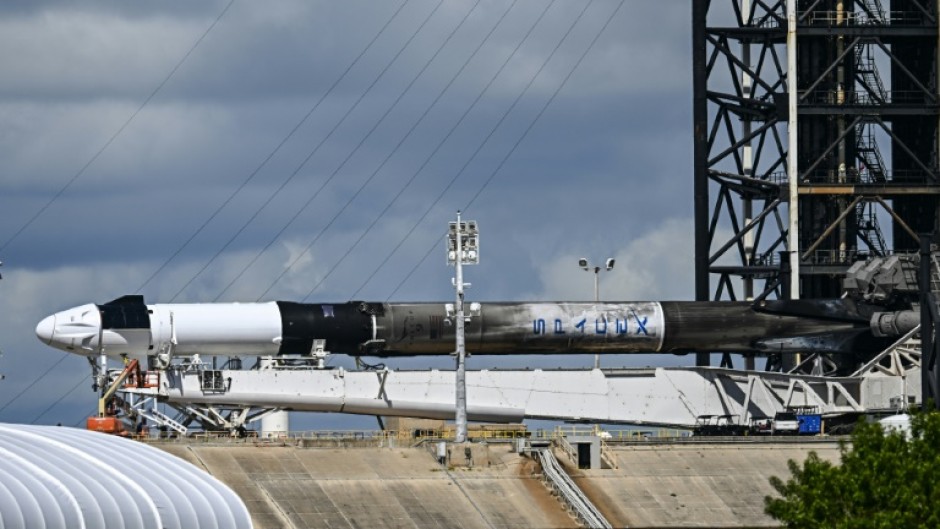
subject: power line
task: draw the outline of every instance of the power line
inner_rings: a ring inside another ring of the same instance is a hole
[[[168,82],[230,9],[235,0],[230,0],[216,18],[143,102],[92,157],[49,201],[8,239],[0,249],[0,253],[45,212],[105,151]],[[0,408],[0,413],[43,379],[64,361],[67,356],[63,356],[54,363],[15,396]]]
[[[477,192],[465,206],[462,211],[468,211],[475,201],[489,185],[509,158],[518,147],[551,104],[590,51],[608,26],[623,4],[625,0],[621,0],[617,7],[608,17],[604,24],[597,32],[592,40],[551,96],[542,107],[523,133],[507,153]]]
[[[373,44],[403,8],[409,0],[405,0],[386,22],[376,35],[323,96],[317,102],[304,117],[280,143],[251,174],[248,178],[210,217],[177,251],[154,272],[137,291],[141,290],[183,250],[211,221],[250,181],[298,129],[332,91]],[[0,409],[1,411],[27,391],[50,372],[67,357],[63,357],[10,401]],[[58,399],[38,416],[34,419],[34,423],[79,387],[81,381]],[[402,48],[402,51],[444,2],[441,0]],[[400,50],[389,64],[393,63],[401,53]],[[369,88],[375,85],[375,80]],[[180,294],[181,290],[173,299]],[[191,278],[187,285],[193,280]]]
[[[466,66],[470,59],[479,50],[479,46],[476,51],[467,60],[457,73],[453,76],[451,80],[439,93],[433,102],[429,105],[418,119],[379,165],[372,173],[359,187],[356,191],[346,202],[340,209],[318,233],[286,268],[270,283],[268,287],[258,298],[259,300],[265,296],[293,267],[303,256],[307,254],[310,250],[329,229],[334,223],[345,211],[365,188],[369,184],[370,184],[380,171],[410,136],[411,134],[421,122],[441,96],[447,89],[453,81]],[[354,150],[333,173],[330,178],[331,179],[342,169],[355,152],[364,144],[365,137]],[[469,11],[464,18],[448,39],[448,41],[470,15]],[[381,119],[383,120],[391,111],[391,107]],[[312,202],[312,198],[301,210],[305,209]],[[378,125],[378,122],[369,133],[370,136]],[[440,52],[447,43],[446,41],[437,52]],[[403,92],[395,103],[396,105],[404,94]],[[424,65],[426,69],[430,61]],[[412,79],[412,84],[418,78]],[[283,231],[283,230],[278,233],[278,238]],[[476,8],[476,3],[471,11]],[[295,217],[300,214],[300,210]],[[422,74],[419,71],[419,76]],[[437,53],[434,54],[436,58]],[[410,89],[411,84],[408,85]]]
[[[463,209],[468,210],[472,205],[492,181],[529,133],[569,80],[599,39],[614,17],[622,7],[624,0],[621,0],[594,37],[565,77],[539,111],[522,134],[517,140],[473,197],[471,199]],[[547,63],[554,55],[567,38],[574,27],[581,18],[586,10],[594,2],[591,0],[574,21],[565,34],[542,65],[510,108],[504,115],[503,118],[511,111],[515,104],[528,90],[531,85]],[[387,299],[391,298],[426,260],[433,250],[438,241],[434,241],[422,258],[411,270],[405,278],[400,282]],[[65,394],[48,407],[34,419],[33,424],[78,388],[85,380],[84,377]],[[405,237],[405,240],[413,232],[414,226]],[[59,360],[47,372],[59,364],[63,360]],[[488,140],[493,131],[484,139],[483,144]],[[440,200],[440,195],[430,209]],[[494,129],[495,130],[503,120],[501,119]],[[472,155],[475,157],[479,149]],[[394,249],[396,250],[400,247],[401,243]],[[372,276],[365,281],[368,283]],[[0,411],[10,404],[8,403]],[[18,395],[14,400],[20,396]]]
[[[427,217],[436,205],[450,189],[476,158],[496,131],[506,119],[556,52],[594,0],[590,0],[569,27],[550,54],[546,57],[538,70],[530,78],[527,84],[478,145],[474,151],[459,170],[437,196],[421,216],[373,271],[353,294],[351,298],[356,296],[374,277],[378,272],[401,247]],[[531,33],[535,26],[529,29]],[[508,63],[508,57],[503,67]],[[522,42],[516,48],[520,47]]]
[[[254,256],[214,299],[217,300],[242,277],[247,270],[264,254],[270,249],[273,245],[312,203],[319,195],[333,180],[339,172],[361,147],[387,116],[430,63],[443,48],[457,30],[464,22],[469,15],[469,11],[460,23],[451,33],[434,55],[411,81],[408,86],[398,97],[381,118],[374,124],[370,130],[358,143],[330,175],[280,229],[261,250],[257,252]],[[399,50],[395,56],[375,79],[368,89],[371,89],[379,79],[390,67],[421,30],[431,17],[442,4],[441,1],[418,28]],[[282,273],[257,299],[263,297],[283,275]],[[297,170],[298,171],[313,155],[319,148],[322,142],[308,156]],[[357,101],[356,106],[365,95],[364,92]],[[351,108],[342,119],[344,120],[352,110]],[[475,9],[476,4],[471,10]]]
[[[345,121],[395,62],[439,8],[443,4],[442,0],[428,15],[407,41],[401,46],[398,52],[386,65],[367,88],[321,141],[316,145],[282,185],[271,194],[267,199],[198,272],[173,296],[172,301],[214,262],[257,217],[301,170]],[[477,0],[472,9],[466,13],[464,17],[434,54],[400,94],[395,101],[330,176],[278,232],[265,247],[260,250],[222,290],[213,300],[217,301],[260,257],[319,195],[385,119],[411,87],[446,45],[481,1]]]
[[[202,232],[218,215],[254,178],[268,162],[276,154],[307,120],[326,98],[346,76],[349,72],[372,46],[410,0],[404,0],[365,47],[334,82],[329,88],[308,111],[305,115],[280,142],[249,175],[233,193],[217,207],[213,213],[204,221],[200,227],[159,266],[135,292],[140,292]]]
[[[170,71],[167,75],[148,96],[143,102],[79,171],[35,214],[8,239],[0,249],[0,253],[47,210],[104,152],[169,81],[218,23],[233,5],[235,0],[230,0],[215,19]],[[0,408],[0,413],[22,396],[42,380],[65,360],[68,356],[63,356],[54,363],[16,395]]]
[[[608,17],[604,24],[597,32],[589,44],[565,77],[539,111],[519,138],[476,193],[461,211],[467,211],[491,182],[528,134],[557,96],[594,46],[615,16],[623,6],[624,0],[620,0],[617,6]],[[386,300],[391,299],[397,292],[427,259],[439,241],[435,240],[429,247],[422,258],[399,283]]]
[[[68,356],[63,354],[59,359],[50,366],[41,374],[12,398],[5,403],[0,409],[1,413],[14,402],[22,396],[38,383],[39,381],[43,379],[64,361]]]
[[[98,151],[91,158],[46,204],[0,247],[0,253],[34,222],[79,179],[117,138],[137,116],[164,87],[222,19],[235,2],[235,0],[230,0],[215,19],[170,71],[167,75],[137,108]],[[63,355],[5,404],[0,409],[0,413],[35,386],[40,381],[44,379],[68,357]],[[52,405],[58,404],[67,395],[71,394],[78,386],[76,385]]]
[[[44,415],[50,411],[60,403],[80,386],[87,381],[86,379],[87,375],[83,375],[73,387],[60,397],[51,404],[41,413],[34,418],[29,424],[36,424]]]
[[[104,152],[116,139],[167,83],[218,23],[233,4],[235,0],[230,0],[221,12],[165,77],[140,105],[111,136],[99,150],[69,179],[67,183],[10,237],[6,241],[0,248],[0,254],[31,225],[54,203],[67,191],[78,178],[82,176],[85,172]]]
[[[424,163],[412,177],[412,181],[420,172],[441,146],[450,136],[489,88],[506,66],[511,58],[517,53],[519,49],[545,15],[550,7],[554,4],[555,0],[553,0],[545,8],[520,41],[515,48],[507,57],[500,67],[457,122],[429,156]],[[324,231],[322,229],[315,239],[309,244],[305,248],[281,273],[268,287],[261,295],[258,299],[263,298],[276,284],[283,276],[290,271],[293,267],[309,250],[316,241],[317,241]],[[311,290],[307,297],[313,292]]]
[[[398,192],[379,214],[348,249],[343,255],[310,290],[302,300],[308,299],[316,290],[339,266],[352,252],[411,185],[463,121],[512,57],[514,53],[509,55],[502,66],[479,93],[476,98],[448,132],[442,138],[420,166],[407,181],[404,186],[399,186]],[[374,172],[377,172],[382,169],[391,157],[424,119],[489,39],[515,5],[517,0],[514,0],[479,44],[441,91],[391,153]],[[540,16],[532,27],[534,28],[542,17]],[[543,17],[548,8],[541,13]],[[525,38],[520,43],[524,42]]]

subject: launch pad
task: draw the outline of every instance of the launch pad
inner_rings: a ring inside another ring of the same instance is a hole
[[[526,419],[625,424],[693,429],[701,416],[722,416],[739,428],[795,408],[808,409],[832,422],[850,421],[857,415],[893,413],[921,403],[925,380],[932,380],[935,365],[922,370],[918,318],[919,306],[935,306],[935,300],[917,302],[940,287],[938,259],[928,251],[917,264],[917,256],[895,256],[860,262],[849,271],[843,298],[808,302],[702,303],[493,303],[475,304],[473,351],[484,354],[634,352],[634,334],[611,337],[599,331],[620,326],[611,309],[631,308],[637,333],[642,328],[660,344],[669,343],[709,350],[785,352],[801,359],[789,373],[713,367],[592,369],[497,369],[466,372],[468,420],[513,423]],[[198,431],[243,431],[258,421],[289,410],[452,420],[457,411],[455,371],[325,368],[329,354],[447,354],[446,321],[453,316],[447,304],[244,304],[146,305],[138,295],[99,305],[86,305],[50,316],[36,328],[41,340],[105,364],[107,356],[121,353],[146,360],[151,370],[119,381],[119,372],[99,370],[102,385],[112,386],[125,417],[138,422],[142,418],[182,434]],[[592,332],[565,332],[565,321],[583,321],[592,310],[597,314]],[[218,356],[231,349],[230,363],[217,370],[198,350]],[[832,363],[832,351],[857,364],[849,373]],[[541,316],[547,307],[570,312],[554,318]],[[235,339],[224,330],[241,320]],[[241,369],[242,361],[258,358],[253,369]],[[159,411],[162,403],[176,410],[173,417]],[[228,325],[219,327],[218,310]],[[927,318],[927,325],[935,330],[937,321]]]

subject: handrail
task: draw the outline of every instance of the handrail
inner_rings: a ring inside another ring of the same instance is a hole
[[[555,439],[562,450],[569,458],[573,464],[578,465],[578,460],[577,453],[572,445],[568,441],[566,436],[560,436]]]
[[[689,435],[687,430],[661,428],[645,430],[626,429],[618,430],[600,430],[595,427],[560,427],[553,430],[493,429],[475,430],[472,424],[469,432],[471,440],[495,442],[522,439],[547,441],[562,440],[567,436],[578,435],[600,436],[602,440],[602,454],[610,451],[610,445],[643,442],[653,439],[670,439],[683,437]],[[417,442],[445,440],[454,440],[454,428],[436,428],[430,429],[410,428],[399,430],[297,430],[277,433],[276,438],[280,440],[303,441],[379,441],[396,440],[400,442]],[[204,437],[208,439],[233,437],[233,433],[228,430],[201,431],[187,430],[185,435],[190,438]],[[142,416],[157,424],[164,422],[163,417],[158,417],[148,409],[141,412]],[[239,438],[249,437],[264,440],[260,432],[255,430],[246,430],[238,433]],[[173,427],[179,434],[184,432]],[[572,455],[574,462],[577,457]]]
[[[612,529],[612,526],[589,500],[580,488],[576,485],[562,468],[550,449],[539,450],[539,455],[543,473],[552,488],[567,505],[573,510],[575,514],[588,528]]]
[[[605,440],[606,439],[600,438],[600,448],[601,458],[602,462],[606,462],[609,468],[616,469],[618,468],[617,461],[616,457],[613,451]]]

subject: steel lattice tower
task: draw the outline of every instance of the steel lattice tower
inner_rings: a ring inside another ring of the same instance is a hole
[[[694,167],[696,300],[839,297],[846,269],[856,260],[898,252],[917,252],[919,233],[936,230],[940,200],[938,153],[938,5],[934,0],[793,0],[796,91],[792,101],[788,89],[788,0],[693,0]],[[790,193],[797,204],[795,249],[790,238]],[[798,292],[790,292],[791,262],[798,266]],[[795,141],[795,167],[788,167],[791,139]],[[708,365],[708,354],[698,354],[697,365]],[[796,183],[789,181],[795,168]]]

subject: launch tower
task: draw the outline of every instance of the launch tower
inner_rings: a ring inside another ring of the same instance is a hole
[[[938,178],[938,7],[936,1],[920,0],[704,0],[693,2],[694,176],[696,299],[833,298],[841,295],[843,275],[853,262],[870,257],[918,251],[918,234],[936,230],[940,190]],[[706,366],[710,357],[700,352],[695,363]],[[795,84],[788,83],[788,70],[795,73]],[[790,211],[791,196],[797,212]]]

